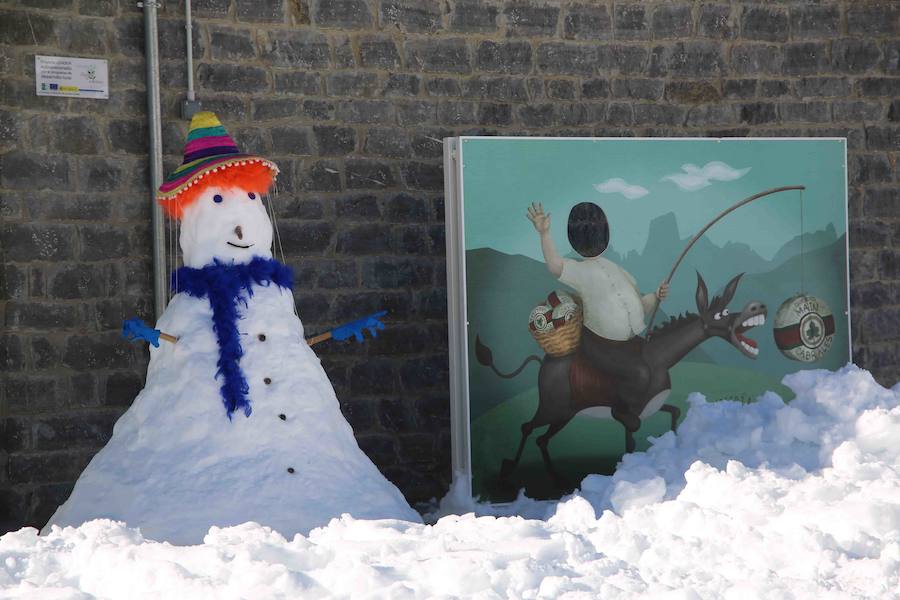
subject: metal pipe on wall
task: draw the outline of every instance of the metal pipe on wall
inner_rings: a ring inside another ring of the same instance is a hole
[[[166,260],[165,249],[165,223],[162,208],[156,200],[156,193],[162,182],[163,175],[162,158],[158,36],[157,11],[160,5],[154,0],[146,0],[140,4],[144,12],[146,74],[149,144],[148,154],[150,181],[150,198],[152,209],[154,307],[156,320],[162,315],[167,303],[167,285],[165,267]]]
[[[187,98],[188,102],[193,102],[195,98],[193,70],[192,37],[192,27],[191,0],[185,0],[185,17],[186,39],[187,84]]]

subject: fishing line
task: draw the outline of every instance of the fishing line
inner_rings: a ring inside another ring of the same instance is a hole
[[[274,198],[268,195],[269,199],[271,218],[273,223],[282,263],[286,263],[284,251],[281,237],[274,203]],[[277,180],[273,185],[274,195],[278,194]]]
[[[270,247],[273,257],[276,257],[276,253],[277,247],[276,237],[274,233],[274,217],[270,206],[271,200],[270,194],[266,193],[261,196],[261,201],[265,209],[266,213],[270,220],[273,226],[273,239]]]
[[[276,213],[274,203],[274,196],[278,196],[277,178],[273,183],[274,194],[265,193],[265,203],[272,222],[275,233],[275,242],[277,242],[282,264],[286,264],[286,261]],[[292,294],[292,308],[295,315],[299,318],[299,314],[296,305],[296,301]]]
[[[179,290],[178,270],[180,259],[179,261],[180,238],[180,219],[175,221],[175,239],[173,239],[173,261],[175,268],[175,285],[173,294]]]
[[[172,272],[172,266],[171,259],[172,255],[171,248],[171,237],[172,225],[170,220],[168,216],[166,218],[166,235],[165,242],[167,250],[166,259],[166,263],[167,272],[170,273]],[[167,298],[171,301],[171,290],[167,290]]]
[[[799,264],[800,292],[782,302],[775,315],[773,333],[775,343],[780,352],[789,359],[809,363],[821,360],[830,349],[835,333],[835,323],[833,314],[825,299],[807,293],[805,285],[805,219],[804,190],[800,189],[799,201],[800,210],[799,219],[800,223]]]
[[[167,219],[167,228],[168,232],[167,243],[168,249],[167,264],[169,273],[173,273],[176,268],[173,233],[174,227],[173,218],[169,216]],[[176,291],[169,286],[167,293],[168,300],[171,301]]]
[[[273,242],[273,254],[277,251],[282,263],[285,263],[285,257],[279,229],[277,222],[277,217],[275,213],[273,197],[267,194],[266,199],[269,205],[266,208],[272,222],[275,235]]]

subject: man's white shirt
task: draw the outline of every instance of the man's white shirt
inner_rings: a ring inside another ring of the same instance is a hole
[[[584,326],[600,337],[612,340],[625,341],[641,333],[646,327],[644,317],[652,311],[655,305],[655,295],[651,293],[641,296],[635,278],[616,264],[600,256],[579,260],[563,259],[563,266],[559,281],[573,288],[581,296],[584,313]]]

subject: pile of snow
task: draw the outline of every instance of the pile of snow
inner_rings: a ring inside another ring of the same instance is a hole
[[[519,499],[518,508],[547,516],[546,520],[477,515],[497,511],[450,494],[441,507],[445,511],[465,505],[476,514],[444,517],[431,526],[394,520],[366,521],[345,517],[290,541],[255,523],[210,530],[201,546],[178,547],[146,540],[138,531],[110,521],[94,521],[77,528],[55,529],[41,537],[31,528],[0,537],[0,596],[56,598],[169,596],[183,598],[371,597],[400,598],[452,597],[587,598],[898,598],[900,593],[900,388],[883,389],[864,371],[850,365],[839,372],[803,372],[784,380],[798,395],[788,406],[770,392],[751,405],[734,402],[705,403],[698,395],[677,435],[669,433],[655,441],[649,452],[627,456],[613,477],[588,476],[580,493],[554,505]]]

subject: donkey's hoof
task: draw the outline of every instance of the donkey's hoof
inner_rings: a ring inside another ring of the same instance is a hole
[[[503,459],[500,470],[500,479],[506,479],[511,476],[516,467],[516,463],[509,459]]]
[[[627,431],[634,433],[640,428],[641,422],[640,418],[636,415],[632,413],[618,410],[617,408],[612,408],[612,414],[613,418],[621,423]]]

